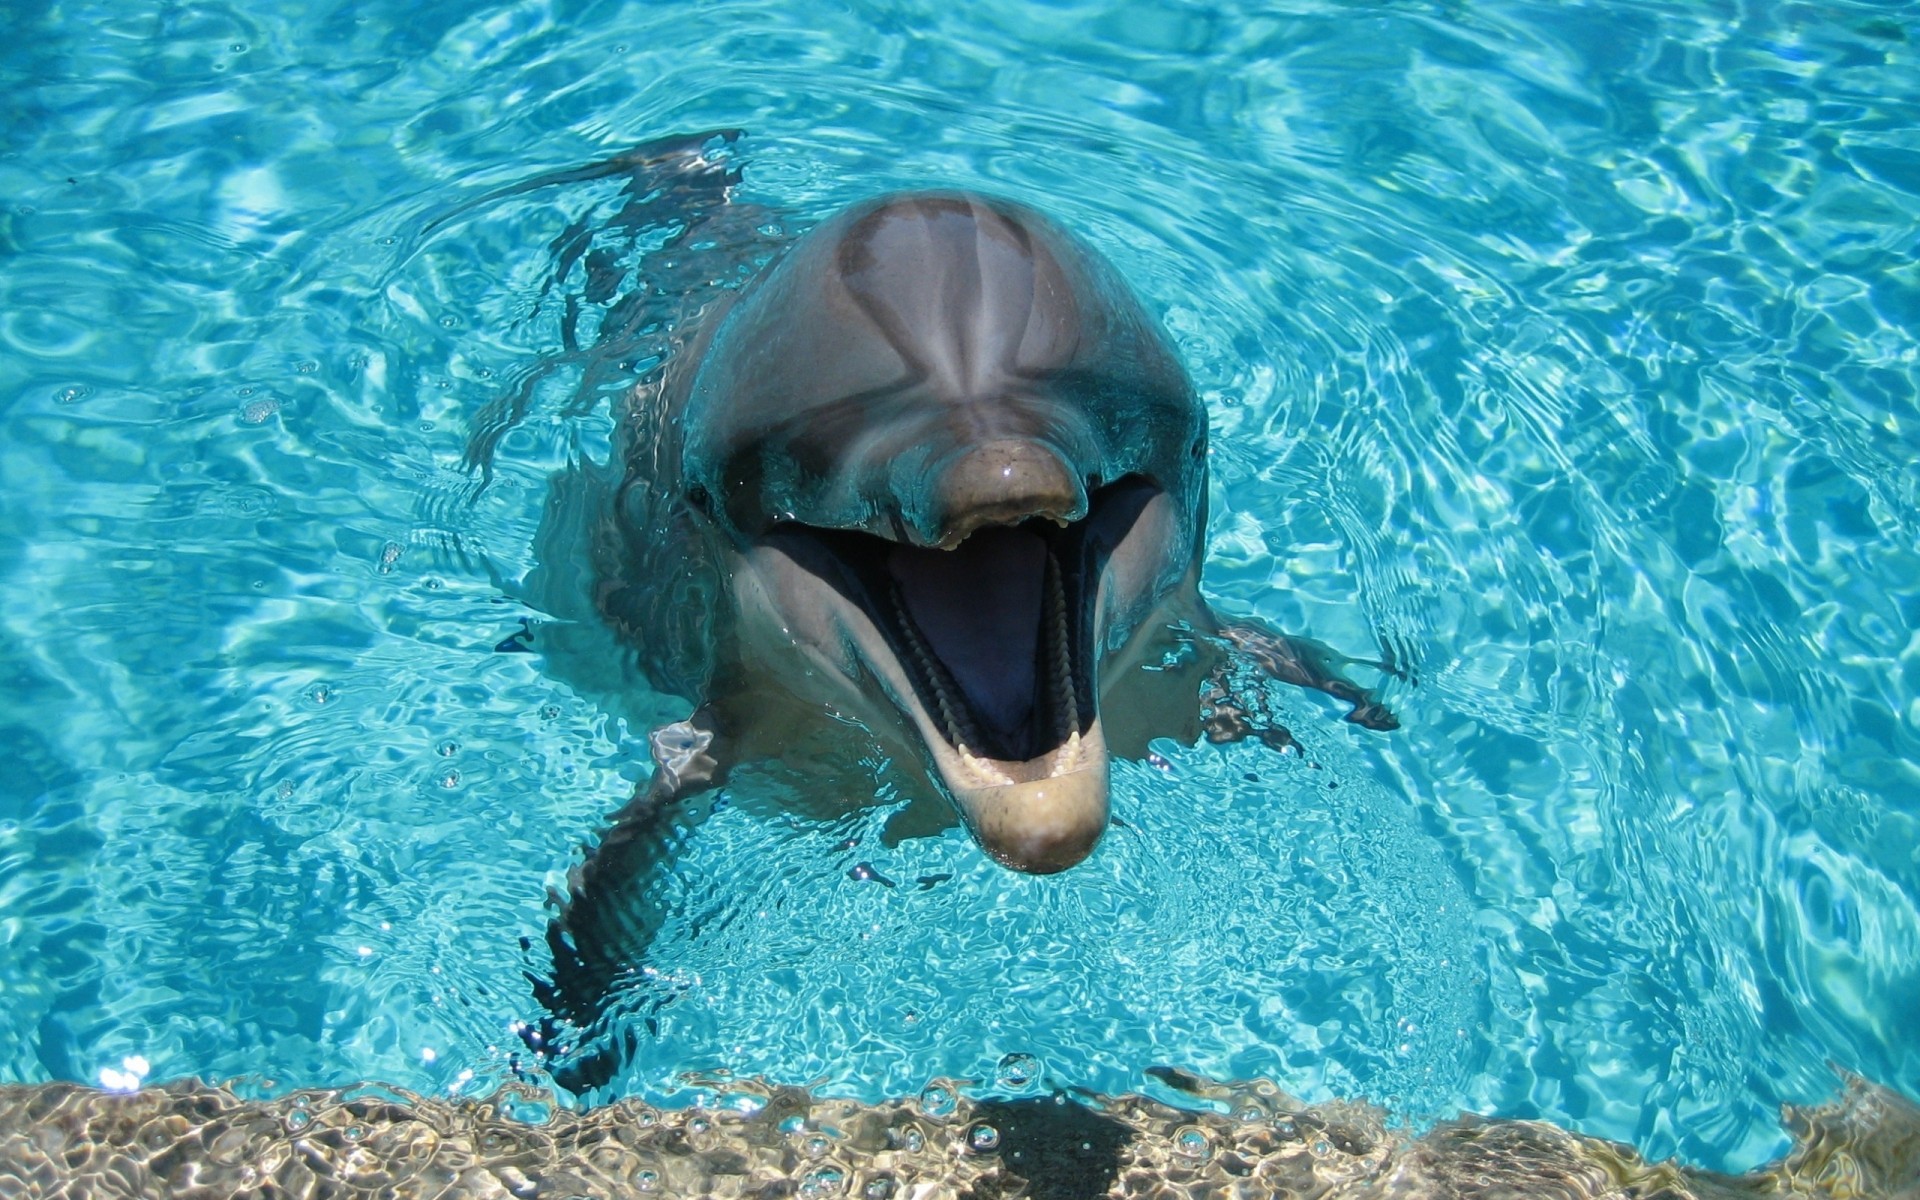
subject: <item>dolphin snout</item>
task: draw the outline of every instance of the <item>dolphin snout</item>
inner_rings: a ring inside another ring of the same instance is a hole
[[[1104,756],[1087,768],[1051,778],[959,791],[958,801],[977,840],[988,853],[1008,867],[1032,874],[1050,874],[1074,866],[1090,854],[1108,824],[1108,766]]]
[[[914,530],[922,544],[951,549],[980,527],[1016,524],[1030,517],[1045,517],[1064,524],[1084,518],[1089,505],[1082,480],[1052,447],[1037,440],[1013,438],[985,442],[943,465],[928,483]]]

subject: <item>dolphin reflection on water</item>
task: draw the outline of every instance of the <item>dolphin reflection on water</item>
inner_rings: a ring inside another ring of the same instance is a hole
[[[1371,694],[1337,673],[1345,658],[1315,643],[1215,617],[1198,590],[1206,504],[1207,417],[1163,330],[1098,254],[1045,216],[1018,203],[962,191],[890,194],[856,204],[783,247],[741,287],[714,289],[678,322],[661,362],[624,401],[606,484],[591,501],[549,506],[589,525],[577,554],[592,578],[595,613],[635,650],[652,685],[687,699],[690,715],[653,733],[654,772],[578,869],[549,936],[555,977],[538,985],[548,1006],[583,1027],[599,1018],[609,984],[638,963],[651,932],[641,891],[683,799],[721,784],[735,765],[790,753],[809,727],[853,721],[903,761],[919,760],[987,854],[1019,872],[1061,872],[1086,858],[1109,825],[1109,759],[1144,756],[1151,737],[1290,740],[1231,694],[1228,660],[1350,702],[1349,720],[1380,730],[1397,724]],[[701,138],[623,156],[636,205],[681,197],[680,242],[745,226],[726,214],[735,178]]]

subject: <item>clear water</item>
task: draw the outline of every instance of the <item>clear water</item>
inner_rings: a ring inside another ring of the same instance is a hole
[[[653,959],[678,995],[621,1088],[672,1097],[684,1071],[723,1066],[873,1099],[951,1076],[993,1082],[1003,1055],[1034,1055],[1043,1086],[1149,1089],[1148,1065],[1275,1079],[1306,1097],[1369,1096],[1414,1122],[1463,1108],[1553,1121],[1710,1166],[1743,1168],[1780,1149],[1776,1105],[1828,1095],[1835,1064],[1920,1094],[1920,15],[1911,4],[1825,3],[925,4],[123,4],[14,2],[0,16],[0,746],[0,1080],[248,1077],[261,1088],[374,1079],[432,1094],[479,1092],[508,1075],[553,886],[642,771],[645,724],[679,713],[619,667],[493,650],[534,613],[518,598],[552,474],[606,443],[607,408],[574,414],[575,365],[543,375],[484,492],[461,465],[474,415],[558,352],[558,309],[534,304],[567,221],[610,209],[616,185],[584,184],[471,204],[498,187],[669,133],[742,125],[747,197],[812,220],[873,191],[938,182],[1031,200],[1100,245],[1172,328],[1212,409],[1214,508],[1206,588],[1217,604],[1358,652],[1391,645],[1419,676],[1389,694],[1405,728],[1369,736],[1308,696],[1283,697],[1317,768],[1254,749],[1174,746],[1117,774],[1118,829],[1084,868],[1039,880],[993,868],[959,831],[883,844],[909,769],[875,760],[838,813],[795,810],[755,785],[687,840],[665,886],[681,904]]]

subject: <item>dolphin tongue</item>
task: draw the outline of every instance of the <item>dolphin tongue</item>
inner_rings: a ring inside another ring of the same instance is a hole
[[[951,551],[896,545],[887,556],[887,569],[914,624],[964,696],[972,713],[1020,758],[1026,757],[1036,689],[1035,666],[1039,639],[1047,548],[1040,536],[1017,528],[993,527],[976,530]]]

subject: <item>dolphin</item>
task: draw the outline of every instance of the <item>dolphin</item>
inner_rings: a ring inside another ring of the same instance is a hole
[[[811,234],[717,324],[682,409],[681,484],[732,566],[730,596],[742,655],[780,679],[807,679],[824,700],[877,726],[900,725],[988,854],[1019,871],[1058,872],[1087,856],[1108,824],[1108,749],[1100,713],[1101,677],[1124,676],[1148,629],[1167,624],[1197,578],[1206,444],[1205,416],[1170,346],[1108,266],[1036,211],[960,192],[887,196],[847,210]]]
[[[1087,858],[1110,823],[1110,759],[1144,755],[1151,737],[1291,740],[1232,693],[1227,661],[1347,700],[1350,721],[1381,730],[1398,724],[1376,697],[1339,673],[1351,660],[1315,642],[1216,618],[1198,590],[1206,517],[1207,415],[1167,335],[1101,255],[1044,214],[1014,201],[959,190],[881,195],[840,212],[784,248],[744,287],[721,291],[677,327],[665,365],[627,398],[610,465],[617,476],[584,551],[598,615],[637,651],[650,682],[690,703],[692,714],[652,734],[653,773],[578,869],[549,936],[557,973],[542,997],[576,1014],[646,938],[634,902],[635,850],[685,798],[720,785],[737,764],[790,753],[808,727],[851,722],[920,763],[986,854],[1017,872],[1062,872]]]

